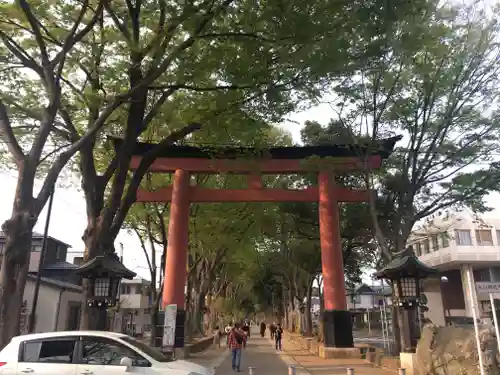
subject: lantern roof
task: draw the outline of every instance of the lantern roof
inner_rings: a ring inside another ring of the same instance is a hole
[[[85,263],[76,269],[75,272],[85,278],[104,276],[116,277],[128,279],[132,279],[137,274],[125,267],[119,260],[116,254],[108,254],[100,255]]]
[[[420,279],[423,279],[434,274],[440,273],[438,269],[426,265],[415,256],[412,245],[396,254],[392,261],[382,269],[374,273],[374,276],[378,279],[385,279],[394,280],[407,277],[412,277]]]

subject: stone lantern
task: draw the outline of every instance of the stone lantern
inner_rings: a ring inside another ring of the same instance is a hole
[[[89,308],[96,310],[91,314],[96,316],[95,321],[89,323],[96,329],[106,330],[107,322],[107,309],[116,305],[118,298],[118,294],[120,283],[122,278],[131,279],[137,274],[126,268],[119,260],[115,253],[101,255],[96,257],[79,267],[75,272],[88,281],[90,294],[86,296],[88,297],[86,302]]]
[[[392,302],[399,310],[399,320],[401,345],[402,351],[411,353],[415,351],[418,336],[415,332],[418,326],[416,323],[418,319],[418,307],[425,304],[421,289],[421,280],[438,273],[437,269],[426,266],[424,263],[420,262],[413,252],[412,246],[395,255],[394,259],[386,266],[373,275],[378,279],[383,279],[387,280],[392,284],[394,292]]]

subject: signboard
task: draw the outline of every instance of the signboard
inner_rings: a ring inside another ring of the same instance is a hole
[[[476,289],[478,293],[500,293],[500,282],[476,282]]]
[[[174,347],[175,329],[176,318],[177,310],[177,305],[172,304],[165,307],[164,320],[164,331],[163,335],[162,346],[170,347]]]

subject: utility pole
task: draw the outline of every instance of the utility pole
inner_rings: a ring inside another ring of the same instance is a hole
[[[48,233],[51,215],[55,188],[54,188],[49,198],[47,215],[45,224],[44,233],[42,241],[42,245],[39,262],[34,291],[31,313],[29,317],[28,330],[29,333],[33,333],[35,326],[35,321],[39,291],[41,279],[41,272],[43,269],[44,260],[46,251]]]

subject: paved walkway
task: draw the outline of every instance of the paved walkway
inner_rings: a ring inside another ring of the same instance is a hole
[[[284,351],[278,354],[287,365],[295,365],[297,375],[329,375],[346,374],[348,368],[354,368],[354,375],[392,375],[395,373],[385,369],[375,368],[369,363],[362,359],[324,359],[309,352],[298,345],[289,341],[285,338],[283,347]]]
[[[323,359],[303,349],[285,338],[283,352],[277,352],[274,348],[274,344],[269,337],[262,338],[256,331],[250,338],[242,354],[241,374],[249,374],[249,368],[252,367],[252,375],[288,375],[288,365],[296,365],[296,375],[329,375],[346,374],[346,368],[355,368],[354,375],[391,375],[395,373],[388,370],[375,368],[363,360],[349,359]],[[216,375],[234,375],[235,373],[231,368],[231,357],[228,349],[213,348],[204,352],[190,356],[189,360],[210,368],[216,367]]]
[[[251,366],[253,375],[286,375],[289,371],[286,363],[282,361],[276,351],[272,346],[269,338],[261,338],[259,334],[255,332],[250,337],[245,348],[242,353],[241,364],[241,374],[249,374],[249,369]],[[217,375],[234,375],[235,373],[231,367],[231,358],[229,349],[209,349],[206,352],[190,356],[189,360],[210,368],[215,366]]]

